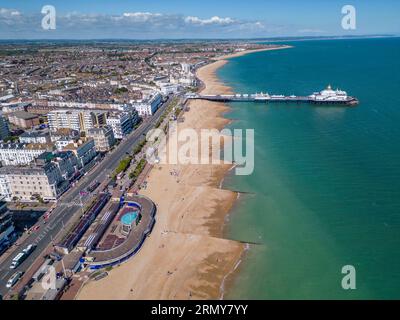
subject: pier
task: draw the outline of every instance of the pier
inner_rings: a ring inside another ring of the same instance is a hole
[[[186,95],[187,99],[215,101],[216,102],[260,102],[267,103],[271,102],[282,103],[299,103],[322,104],[329,104],[340,105],[353,106],[358,104],[358,99],[347,95],[346,91],[336,90],[332,90],[329,85],[326,89],[320,92],[316,92],[308,96],[297,96],[293,95],[289,96],[281,95],[270,95],[267,93],[245,94],[219,95],[210,95],[190,94]]]

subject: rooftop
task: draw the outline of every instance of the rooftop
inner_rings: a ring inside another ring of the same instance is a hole
[[[54,145],[52,144],[48,144],[32,143],[28,144],[24,143],[15,143],[9,142],[11,143],[0,143],[0,149],[17,149],[24,150],[22,149],[41,150],[45,150],[54,148]]]
[[[26,131],[19,136],[21,137],[28,138],[45,137],[49,135],[48,131]]]
[[[20,174],[29,175],[44,175],[47,170],[51,169],[55,166],[57,166],[55,164],[50,162],[43,166],[30,165],[28,166],[8,166],[0,167],[0,174],[7,175],[22,175]]]
[[[24,111],[17,111],[7,115],[10,117],[16,117],[25,120],[35,119],[39,117],[38,116],[34,114]]]

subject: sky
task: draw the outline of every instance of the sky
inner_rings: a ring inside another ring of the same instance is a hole
[[[371,34],[393,34],[400,35],[400,1],[394,0],[242,0],[116,0],[0,0],[0,39],[144,39],[231,38],[260,38],[294,36],[366,35]],[[352,5],[356,10],[356,28],[350,31],[342,28],[342,7],[346,5]],[[44,5],[52,5],[55,9],[55,29],[43,30],[42,21],[45,15],[41,13]]]

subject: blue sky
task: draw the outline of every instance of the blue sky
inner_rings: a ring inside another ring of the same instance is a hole
[[[248,38],[253,37],[350,35],[373,34],[400,34],[400,0],[357,0],[353,1],[325,0],[270,0],[229,0],[145,0],[46,0],[0,0],[0,38],[4,39],[79,38],[119,38],[142,39],[167,38]],[[348,4],[354,5],[357,13],[357,30],[344,30],[341,26],[342,13],[341,8]],[[53,5],[57,11],[56,30],[42,30],[41,25],[42,16],[41,8],[45,5]]]

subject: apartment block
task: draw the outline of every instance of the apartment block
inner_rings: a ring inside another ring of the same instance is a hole
[[[101,111],[74,110],[56,110],[49,112],[47,116],[50,130],[54,132],[60,129],[64,128],[76,130],[80,132],[87,132],[89,129],[101,126],[106,124],[106,113]]]
[[[133,127],[132,116],[127,112],[121,112],[123,113],[117,112],[119,113],[110,113],[107,117],[107,125],[108,125],[112,128],[114,135],[115,139],[122,139],[132,131]]]
[[[105,152],[109,150],[116,143],[112,127],[107,125],[108,126],[104,126],[101,128],[95,128],[89,129],[88,133],[88,137],[93,138],[94,140],[96,151],[101,152]]]

